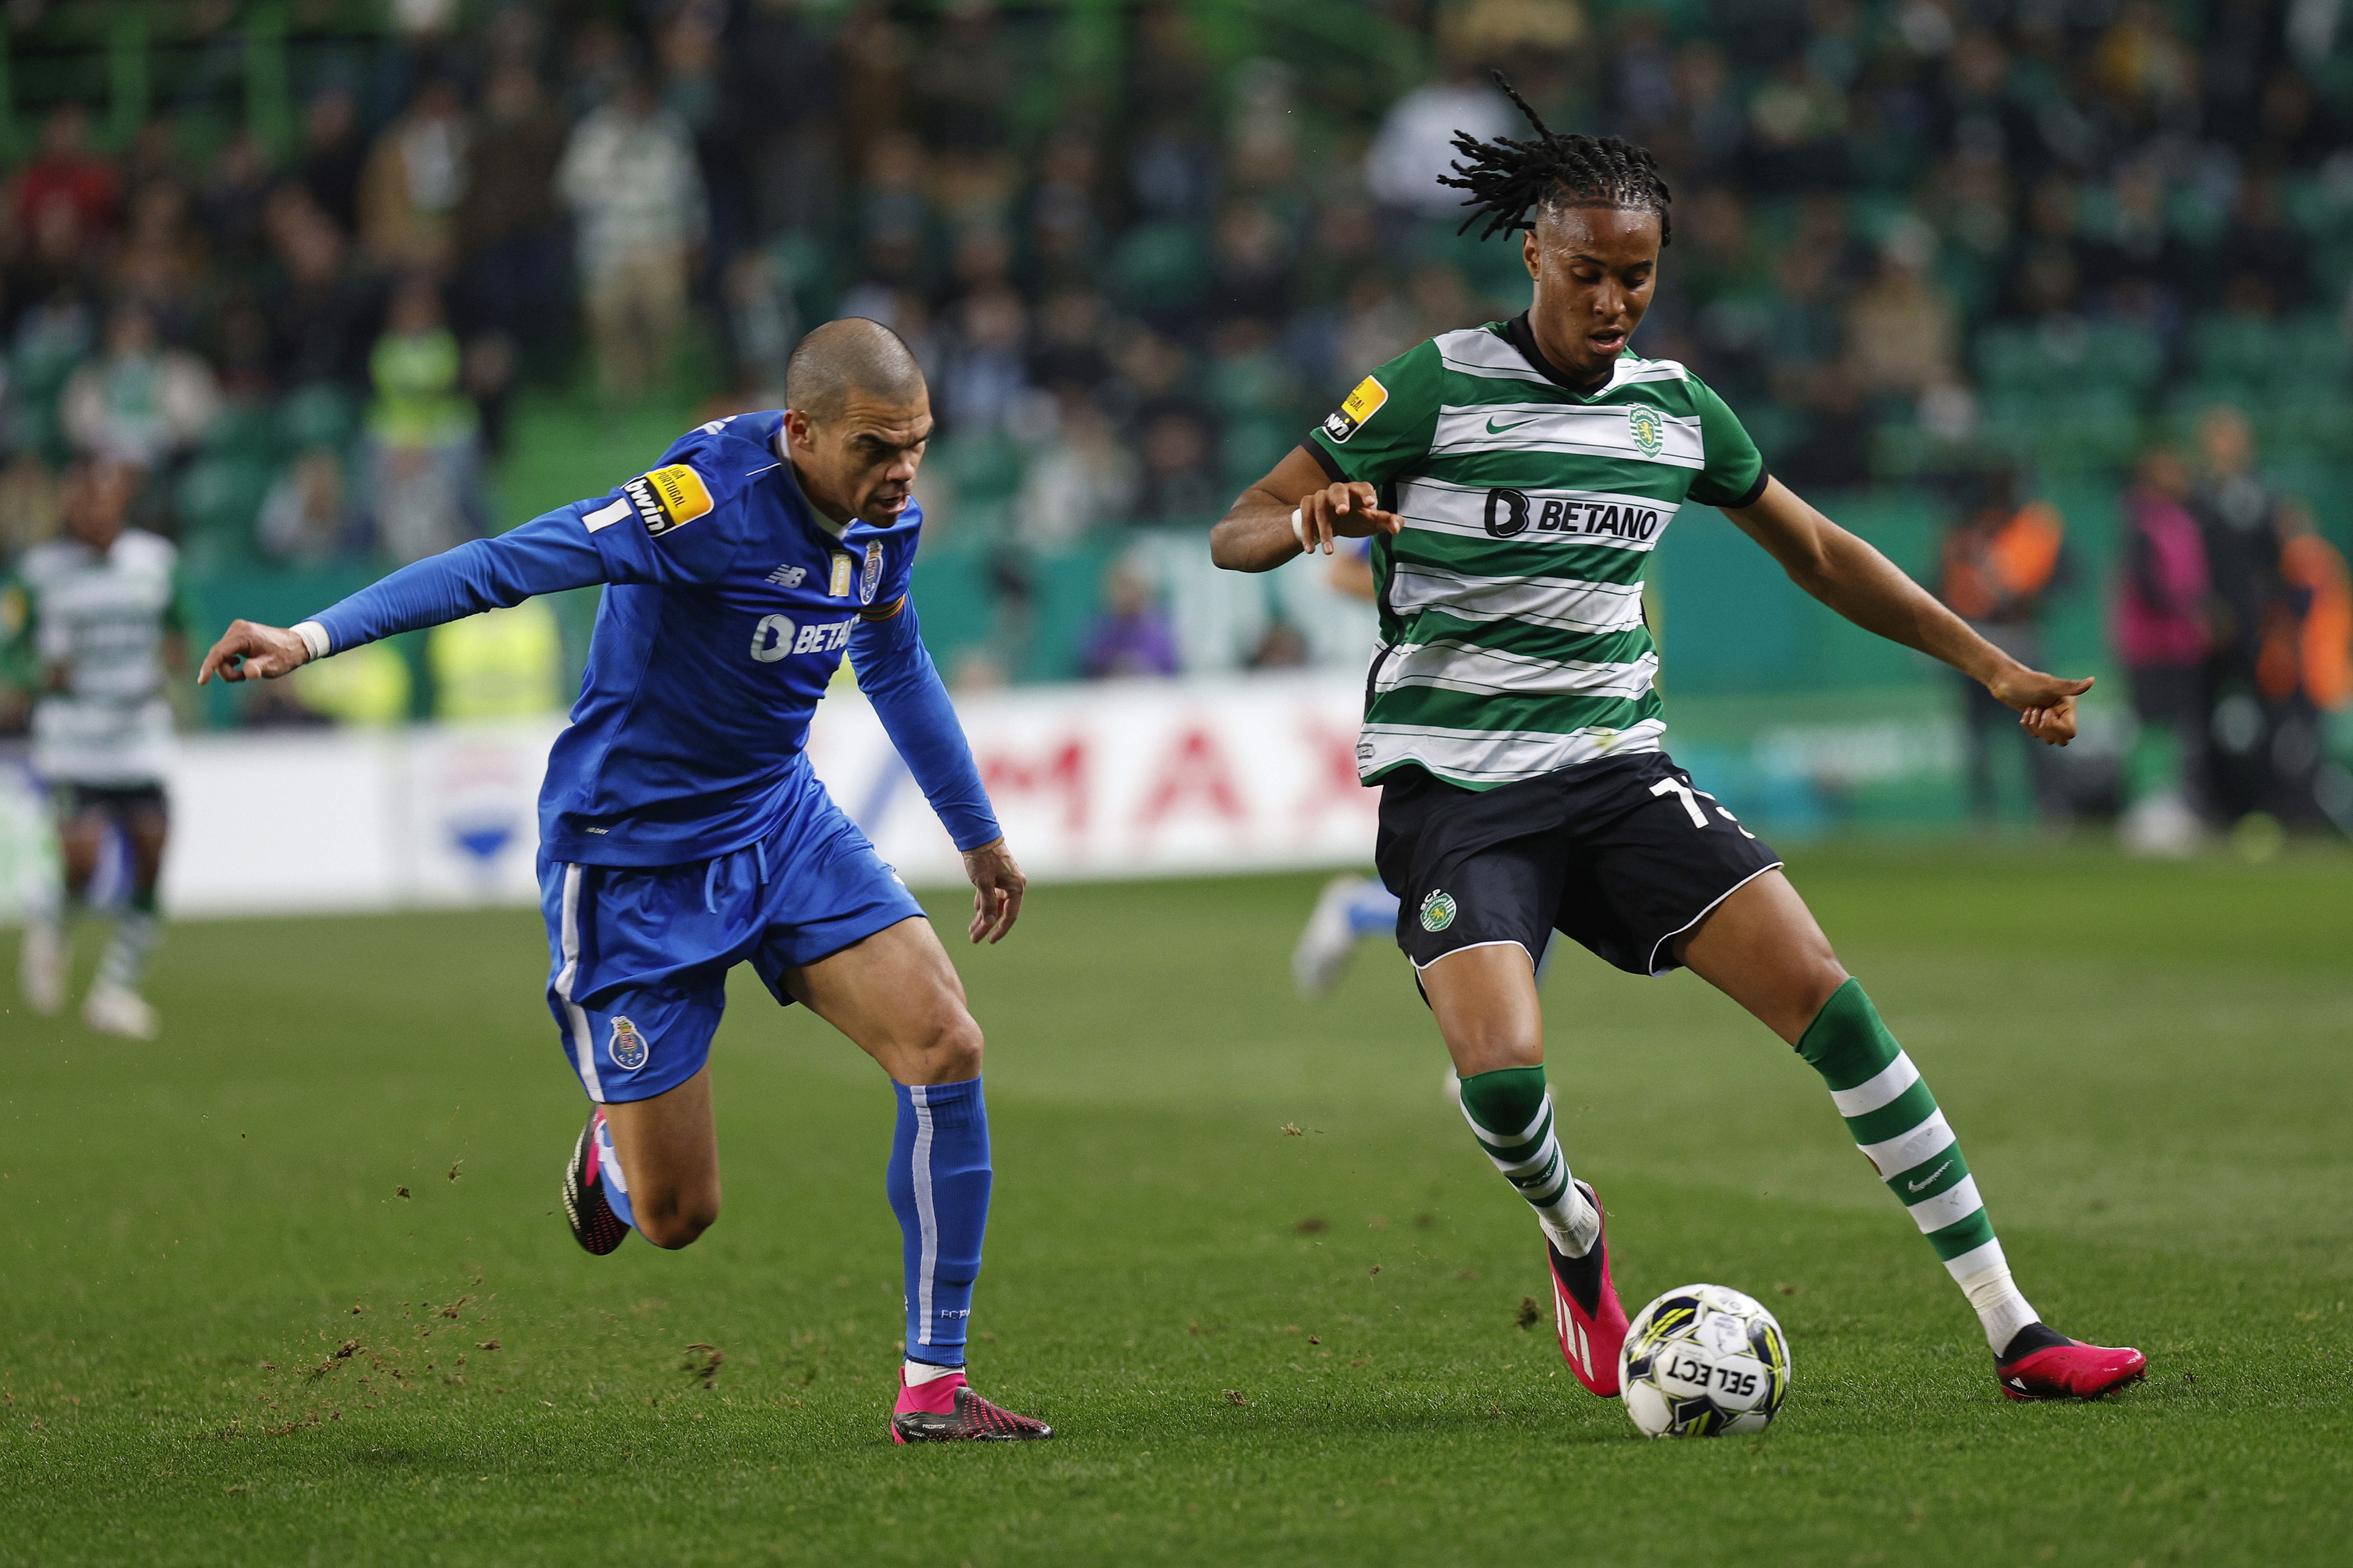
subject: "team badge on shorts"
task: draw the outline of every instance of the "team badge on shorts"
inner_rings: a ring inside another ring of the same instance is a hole
[[[1630,436],[1636,446],[1646,458],[1657,458],[1662,450],[1664,442],[1664,425],[1662,417],[1657,409],[1645,405],[1636,405],[1629,407],[1627,413]]]
[[[1448,929],[1457,915],[1457,905],[1451,896],[1440,890],[1432,890],[1422,901],[1419,908],[1419,921],[1425,931],[1435,933]]]
[[[635,1071],[645,1066],[649,1055],[649,1043],[627,1016],[616,1016],[613,1020],[608,1047],[608,1055],[615,1067],[623,1071]]]

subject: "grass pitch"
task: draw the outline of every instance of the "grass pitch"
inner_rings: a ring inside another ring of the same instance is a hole
[[[1337,997],[1310,1005],[1288,994],[1285,957],[1314,884],[1305,878],[1044,889],[1005,948],[959,957],[989,1045],[998,1194],[974,1327],[980,1385],[1063,1432],[1051,1445],[892,1449],[883,1432],[899,1325],[897,1238],[881,1191],[893,1101],[874,1068],[821,1026],[742,986],[716,1053],[727,1212],[691,1251],[583,1256],[551,1211],[582,1106],[538,999],[545,949],[528,912],[180,926],[153,977],[168,1035],[142,1047],[9,1011],[0,1025],[0,1563],[2342,1563],[2353,1556],[2353,859],[2139,867],[2090,852],[1833,851],[1799,858],[1793,872],[1958,1126],[2021,1283],[2056,1326],[2149,1352],[2150,1382],[2095,1407],[2003,1404],[1973,1321],[1928,1249],[1849,1147],[1815,1075],[1688,974],[1646,984],[1567,952],[1546,989],[1553,1077],[1571,1158],[1609,1201],[1617,1276],[1629,1306],[1696,1278],[1759,1294],[1790,1333],[1794,1393],[1765,1437],[1653,1445],[1570,1381],[1551,1344],[1536,1232],[1439,1094],[1442,1052],[1395,953],[1368,944]]]

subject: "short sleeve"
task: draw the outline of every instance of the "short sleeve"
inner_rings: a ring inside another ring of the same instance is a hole
[[[1312,432],[1303,446],[1335,480],[1359,480],[1380,487],[1426,458],[1434,437],[1442,374],[1436,342],[1428,340],[1381,366],[1359,382],[1339,406]]]
[[[700,426],[670,446],[656,467],[618,485],[603,499],[576,502],[573,509],[604,563],[607,582],[677,584],[716,582],[735,557],[746,523],[741,499],[751,480],[776,462],[758,444]]]
[[[1704,504],[1733,510],[1751,505],[1763,494],[1767,476],[1762,455],[1735,414],[1714,390],[1693,377],[1691,384],[1702,426],[1704,467],[1688,493],[1691,500]]]

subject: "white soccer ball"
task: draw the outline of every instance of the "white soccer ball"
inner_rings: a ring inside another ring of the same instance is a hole
[[[1632,1321],[1620,1353],[1620,1373],[1624,1405],[1635,1426],[1647,1436],[1704,1436],[1761,1432],[1770,1423],[1787,1394],[1791,1371],[1786,1339],[1776,1319],[1761,1303],[1737,1291],[1707,1283],[1673,1288],[1649,1303]]]

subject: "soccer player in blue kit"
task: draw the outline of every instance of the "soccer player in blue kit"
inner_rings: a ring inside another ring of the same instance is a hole
[[[809,332],[787,363],[786,409],[704,424],[671,445],[658,467],[609,492],[406,567],[290,629],[235,621],[205,659],[198,679],[269,678],[367,642],[561,590],[607,584],[572,722],[553,746],[541,798],[540,884],[552,957],[547,995],[563,1045],[593,1107],[565,1174],[564,1203],[575,1237],[591,1253],[610,1253],[633,1227],[659,1247],[685,1247],[717,1218],[720,1189],[708,1054],[731,967],[748,961],[780,1004],[804,1003],[871,1055],[893,1080],[900,1106],[886,1187],[904,1236],[906,1356],[891,1426],[893,1442],[1049,1437],[1049,1426],[984,1400],[964,1378],[966,1326],[992,1179],[977,1028],[949,957],[913,898],[815,777],[804,751],[808,723],[845,651],[886,730],[961,852],[976,893],[969,939],[1000,941],[1018,919],[1026,883],[999,831],[953,707],[921,640],[908,594],[922,513],[910,492],[933,426],[922,371],[896,334],[871,321],[846,318]]]

